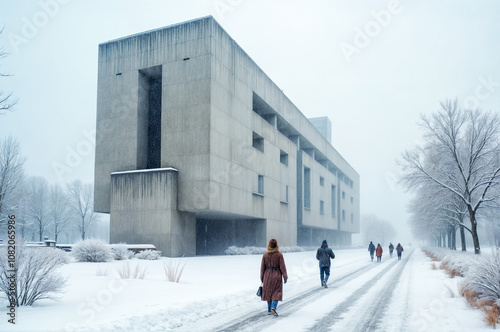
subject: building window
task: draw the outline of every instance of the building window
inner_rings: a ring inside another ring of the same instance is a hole
[[[345,197],[345,193],[346,192],[342,191],[342,198],[344,201]]]
[[[354,203],[354,199],[351,195],[351,199],[350,200],[352,205]]]
[[[320,200],[320,214],[324,214],[324,201],[322,200]]]
[[[162,120],[161,116],[162,102],[162,66],[156,66],[154,67],[146,68],[139,70],[139,87],[138,96],[139,100],[138,115],[138,129],[145,134],[139,135],[137,144],[140,146],[138,153],[137,160],[140,168],[152,169],[161,167],[161,126]]]
[[[281,187],[285,190],[282,190],[281,194],[281,198],[282,197],[280,201],[282,202],[280,203],[288,203],[288,185],[283,186],[285,187]]]
[[[332,217],[336,217],[336,187],[337,186],[333,185],[331,187],[331,205]]]
[[[264,194],[264,176],[262,175],[258,175],[258,190],[257,192],[262,195]]]
[[[253,192],[253,194],[261,196],[265,195],[264,194],[264,176],[259,174],[257,180],[257,190]]]
[[[264,139],[259,135],[254,132],[253,133],[253,147],[262,152],[264,152]]]
[[[324,187],[324,178],[320,176],[320,185]]]
[[[342,210],[342,221],[345,221],[345,210]]]
[[[355,222],[354,221],[354,216],[352,212],[351,214],[351,223]]]
[[[281,150],[280,151],[280,162],[286,166],[288,166],[288,154],[285,152]]]
[[[311,208],[310,202],[311,190],[311,183],[310,168],[304,167],[304,208],[309,209]]]

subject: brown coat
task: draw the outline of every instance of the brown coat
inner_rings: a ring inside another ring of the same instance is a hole
[[[260,279],[263,284],[262,297],[261,296],[262,301],[273,301],[275,300],[282,301],[283,289],[283,283],[282,278],[286,282],[288,278],[286,267],[282,253],[276,251],[274,252],[268,252],[263,255],[261,265]],[[275,267],[278,269],[268,269],[268,267]]]
[[[377,246],[376,251],[376,255],[377,257],[381,257],[382,255],[383,250],[381,246]]]

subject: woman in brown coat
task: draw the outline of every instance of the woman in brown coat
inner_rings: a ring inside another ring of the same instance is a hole
[[[268,246],[267,251],[262,257],[260,277],[263,286],[261,299],[268,302],[268,314],[272,314],[278,317],[277,308],[278,301],[282,301],[283,287],[283,280],[286,284],[288,278],[287,274],[286,267],[282,253],[279,252],[279,247],[276,239],[270,239]]]

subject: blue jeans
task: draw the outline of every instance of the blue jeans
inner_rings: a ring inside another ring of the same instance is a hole
[[[272,301],[267,301],[268,307],[268,312],[272,311],[271,310],[271,309],[275,309],[275,310],[277,309],[278,301],[279,300],[276,300]]]
[[[401,260],[401,254],[403,253],[399,253],[397,254],[398,256],[398,260]]]
[[[327,282],[330,275],[330,267],[328,266],[322,266],[324,267],[320,267],[320,276],[321,282],[323,285],[323,281]],[[326,278],[325,276],[326,274]]]
[[[377,256],[377,262],[381,262],[381,256]]]

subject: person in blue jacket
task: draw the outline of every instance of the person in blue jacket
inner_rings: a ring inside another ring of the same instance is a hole
[[[371,241],[368,247],[368,250],[370,254],[371,260],[372,262],[374,258],[374,253],[376,249],[375,246],[372,241]]]
[[[317,251],[316,257],[319,261],[320,274],[321,286],[328,289],[327,282],[330,275],[331,259],[335,259],[335,255],[330,247],[329,248],[326,240],[323,240],[321,247]]]

